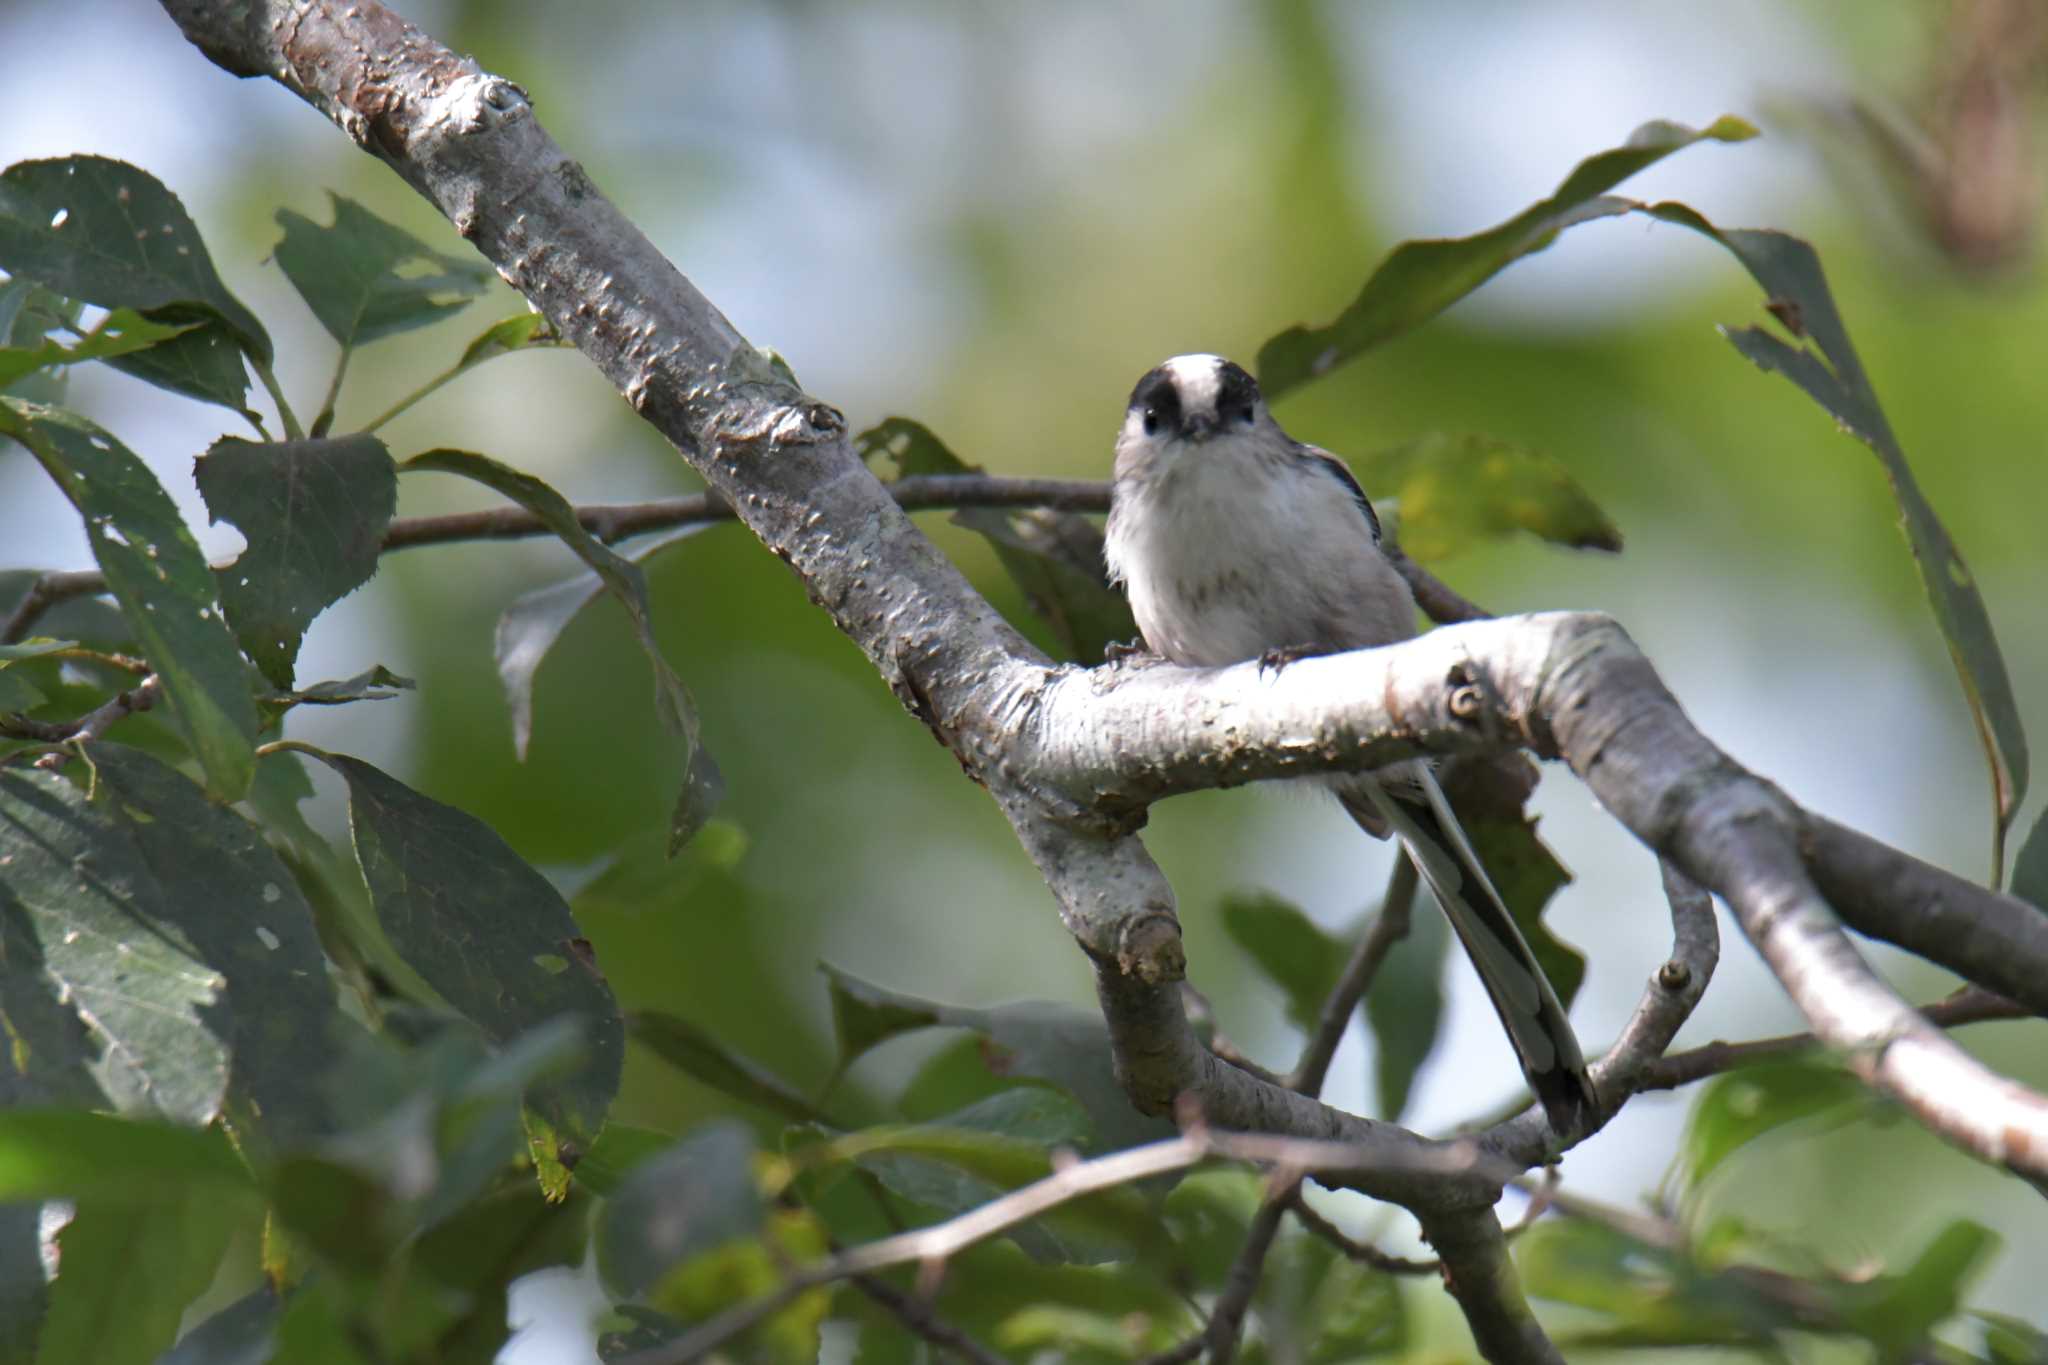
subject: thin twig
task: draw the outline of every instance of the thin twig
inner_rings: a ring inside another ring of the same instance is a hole
[[[1098,481],[1021,478],[973,474],[912,476],[887,485],[898,504],[911,511],[962,507],[1041,507],[1071,511],[1106,511],[1109,485]],[[470,512],[396,519],[387,526],[382,544],[383,552],[428,545],[539,537],[553,532],[523,507],[509,506]],[[606,544],[687,525],[733,519],[734,512],[721,496],[710,492],[638,503],[584,505],[575,511],[585,529]],[[107,591],[106,578],[98,571],[54,571],[37,577],[0,630],[0,643],[18,642],[41,615],[63,601]]]
[[[856,1288],[894,1315],[910,1330],[934,1345],[976,1365],[1007,1365],[1004,1359],[960,1329],[938,1317],[923,1299],[902,1291],[873,1275],[859,1274],[849,1277]]]
[[[1081,1197],[1221,1157],[1281,1167],[1295,1173],[1336,1174],[1401,1165],[1422,1174],[1469,1175],[1479,1171],[1505,1185],[1520,1169],[1488,1157],[1474,1144],[1452,1144],[1418,1150],[1389,1150],[1374,1146],[1250,1133],[1222,1132],[1196,1126],[1180,1136],[1078,1163],[942,1223],[866,1243],[797,1270],[775,1291],[721,1313],[682,1337],[625,1358],[624,1365],[674,1365],[699,1358],[774,1313],[812,1287],[896,1266],[914,1264],[935,1271],[961,1251]]]
[[[1297,1172],[1276,1171],[1269,1181],[1266,1197],[1250,1222],[1238,1254],[1227,1273],[1225,1282],[1205,1327],[1176,1346],[1147,1358],[1141,1365],[1183,1365],[1207,1351],[1213,1365],[1229,1365],[1241,1342],[1244,1321],[1262,1276],[1263,1266],[1285,1214],[1300,1191],[1301,1175]]]
[[[1399,1257],[1352,1238],[1311,1206],[1297,1190],[1288,1208],[1308,1231],[1327,1242],[1348,1259],[1387,1274],[1414,1276],[1438,1274],[1442,1267],[1436,1259],[1418,1260]]]
[[[1810,1032],[1739,1043],[1718,1041],[1658,1059],[1647,1067],[1636,1082],[1636,1090],[1668,1090],[1746,1066],[1818,1049],[1820,1041]],[[2018,1003],[1977,987],[1966,987],[1950,996],[1922,1007],[1921,1013],[1931,1023],[1944,1029],[1982,1022],[2034,1017],[2031,1010]]]
[[[120,692],[87,714],[71,722],[41,722],[18,716],[0,720],[0,735],[48,743],[73,744],[97,741],[120,719],[151,709],[162,696],[159,675],[151,674],[133,688]],[[35,760],[35,767],[49,769],[61,765],[66,754],[59,749]]]
[[[1319,1096],[1330,1065],[1359,1004],[1394,945],[1408,935],[1412,905],[1418,884],[1416,868],[1404,849],[1398,851],[1378,916],[1344,967],[1337,984],[1325,1002],[1316,1029],[1291,1076],[1283,1082],[1290,1088],[1305,1095]]]

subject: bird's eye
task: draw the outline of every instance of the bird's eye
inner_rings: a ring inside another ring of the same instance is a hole
[[[1255,417],[1254,407],[1250,405],[1246,405],[1237,411],[1238,420],[1243,424],[1248,426],[1253,424]]]
[[[1147,407],[1144,412],[1143,419],[1143,427],[1146,435],[1157,435],[1160,424],[1159,414],[1157,407]]]

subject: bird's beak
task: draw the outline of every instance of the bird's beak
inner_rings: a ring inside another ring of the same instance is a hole
[[[1217,434],[1221,427],[1220,418],[1214,413],[1192,413],[1184,416],[1181,434],[1184,439],[1191,441],[1205,441]]]

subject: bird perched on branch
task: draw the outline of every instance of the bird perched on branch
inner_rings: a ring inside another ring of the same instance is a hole
[[[1381,529],[1373,507],[1346,466],[1327,452],[1294,440],[1274,421],[1251,374],[1220,356],[1186,355],[1167,360],[1137,382],[1118,438],[1106,552],[1112,576],[1122,581],[1145,642],[1153,652],[1184,666],[1220,666],[1255,660],[1278,667],[1295,658],[1397,642],[1415,635],[1415,603],[1405,580],[1380,546]],[[1398,836],[1437,899],[1474,964],[1553,1128],[1572,1132],[1596,1105],[1579,1046],[1561,1004],[1476,855],[1426,761],[1413,758],[1372,771],[1326,779],[1347,813],[1375,837]]]

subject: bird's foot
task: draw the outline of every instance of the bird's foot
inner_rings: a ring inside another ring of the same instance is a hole
[[[1301,659],[1326,653],[1325,648],[1309,645],[1292,646],[1271,648],[1263,652],[1258,659],[1259,671],[1262,677],[1269,672],[1277,674],[1288,665]]]
[[[1147,656],[1151,653],[1142,638],[1129,641],[1109,641],[1104,648],[1103,655],[1105,663],[1116,664],[1128,659]]]

